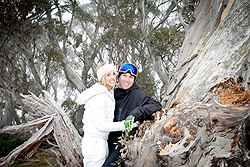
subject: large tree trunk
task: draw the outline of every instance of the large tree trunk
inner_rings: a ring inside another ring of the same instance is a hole
[[[168,99],[167,106],[170,106],[173,102],[178,103],[193,101],[203,101],[208,95],[209,90],[218,83],[229,77],[236,78],[240,78],[249,88],[250,70],[250,57],[249,53],[250,47],[250,34],[249,19],[250,21],[249,10],[250,6],[248,0],[229,0],[226,4],[224,0],[217,1],[207,0],[201,0],[199,5],[195,12],[196,20],[187,31],[185,40],[183,44],[179,61],[174,79],[171,82],[168,88],[167,94],[170,98]]]
[[[250,93],[249,87],[250,71],[250,27],[249,23],[250,3],[248,0],[221,0],[217,1],[207,0],[201,0],[194,13],[196,19],[194,23],[187,29],[175,75],[169,84],[166,95],[166,106],[165,110],[168,111],[160,120],[153,123],[146,122],[140,127],[139,132],[135,137],[133,141],[125,139],[120,141],[127,146],[123,149],[126,166],[146,167],[161,166],[175,167],[179,166],[183,167],[234,166],[245,167],[250,165],[249,153],[250,149],[249,142]]]
[[[211,167],[233,166],[246,167],[250,165],[250,160],[248,155],[250,150],[249,143],[249,120],[250,116],[249,107],[233,107],[227,108],[213,103],[209,104],[193,103],[180,105],[170,110],[167,116],[162,117],[161,120],[153,123],[145,122],[140,127],[139,131],[134,140],[122,140],[121,142],[128,146],[123,149],[123,156],[127,159],[125,162],[127,166],[146,167],[156,167],[160,166],[175,167],[179,166],[184,167]],[[150,126],[144,133],[143,128]]]

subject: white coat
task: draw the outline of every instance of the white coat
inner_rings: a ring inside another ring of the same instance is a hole
[[[82,140],[82,151],[84,158],[83,162],[85,167],[101,167],[105,161],[108,155],[108,148],[107,139],[110,131],[118,131],[125,130],[124,122],[113,122],[115,103],[113,92],[109,92],[106,87],[98,83],[97,83],[91,87],[80,94],[77,100],[78,104],[85,104],[85,109],[83,117],[83,124],[84,136]]]

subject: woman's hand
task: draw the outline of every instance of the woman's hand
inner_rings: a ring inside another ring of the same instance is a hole
[[[138,127],[140,123],[138,122],[140,121],[134,122],[135,117],[131,115],[129,115],[124,122],[125,130],[125,131],[130,132],[133,128]]]

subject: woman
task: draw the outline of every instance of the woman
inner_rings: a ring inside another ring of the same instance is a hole
[[[101,67],[97,70],[97,77],[99,82],[80,94],[77,100],[78,104],[85,104],[85,109],[83,117],[83,124],[84,136],[82,140],[82,147],[81,147],[84,158],[83,162],[85,167],[101,167],[108,155],[108,148],[107,139],[110,131],[114,131],[131,130],[133,125],[132,120],[127,120],[119,122],[113,122],[115,103],[113,92],[113,89],[116,83],[116,69],[114,65],[110,64],[106,64]],[[130,126],[126,126],[129,124]]]

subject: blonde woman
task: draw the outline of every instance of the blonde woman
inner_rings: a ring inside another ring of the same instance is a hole
[[[85,109],[83,117],[83,124],[84,136],[82,140],[82,153],[84,157],[83,162],[85,167],[101,167],[108,155],[108,146],[107,142],[108,136],[110,131],[117,131],[130,130],[137,124],[133,124],[132,120],[127,120],[119,122],[113,122],[115,103],[113,92],[113,89],[116,83],[116,67],[112,64],[107,64],[102,66],[97,70],[97,74],[98,82],[88,89],[80,94],[77,100],[78,104],[85,104]],[[132,126],[126,126],[130,124]]]

